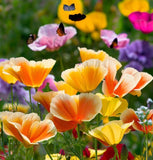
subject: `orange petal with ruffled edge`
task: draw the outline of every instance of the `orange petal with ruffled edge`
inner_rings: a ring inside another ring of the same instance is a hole
[[[30,147],[30,146],[42,141],[47,140],[52,137],[56,135],[56,129],[52,121],[50,120],[48,120],[40,121],[40,117],[35,113],[27,114],[27,115],[19,112],[13,113],[12,111],[12,114],[7,119],[3,119],[3,123],[4,131],[5,133],[14,137],[23,143],[25,147]],[[22,123],[21,124],[16,121],[16,119],[21,119]]]
[[[10,74],[16,78],[21,82],[27,86],[34,87],[40,87],[44,80],[50,72],[53,67],[55,63],[55,60],[51,59],[39,61],[37,62],[33,61],[29,61],[23,57],[18,57],[20,58],[11,58],[8,65],[6,65],[4,69]]]
[[[62,90],[64,90],[65,93],[69,95],[75,95],[77,92],[78,91],[70,86],[70,85],[63,81],[57,81],[59,82],[54,82],[55,85],[59,91]]]
[[[108,72],[103,83],[102,88],[103,93],[107,96],[113,96],[113,92],[116,85],[118,81],[115,79],[117,72],[117,71],[121,66],[120,62],[115,59],[111,57],[107,57],[104,61],[104,65],[108,70]]]
[[[45,107],[48,112],[50,112],[50,104],[52,100],[52,98],[54,98],[57,94],[61,93],[61,91],[57,92],[52,91],[46,92],[41,92],[40,91],[36,92],[33,96],[33,99],[40,103]]]
[[[53,116],[65,121],[75,121],[79,123],[80,123],[83,121],[89,121],[92,119],[100,112],[101,108],[101,101],[98,96],[95,95],[91,93],[83,93],[79,95],[70,96],[66,94],[60,94],[55,97],[52,99],[50,111]]]
[[[149,74],[144,72],[140,72],[141,76],[141,79],[140,80],[134,89],[134,91],[133,89],[131,93],[130,91],[130,94],[140,96],[141,94],[141,89],[142,89],[153,80],[153,77]]]
[[[97,88],[97,87],[104,78],[107,73],[107,69],[103,66],[103,64],[100,60],[96,59],[91,59],[86,61],[81,64],[76,65],[75,68],[70,69],[63,71],[61,76],[64,80],[67,83],[74,88],[80,92],[88,92],[92,91]]]
[[[108,57],[108,54],[105,52],[101,50],[97,51],[91,50],[93,49],[82,48],[78,47],[79,52],[81,57],[82,62],[83,62],[90,59],[98,59],[102,61],[104,61],[105,58]]]
[[[136,70],[132,68],[126,68],[122,73],[122,75],[117,85],[115,86],[114,91],[114,95],[116,95],[120,97],[123,97],[124,96],[133,90],[136,86],[137,85],[141,78],[141,76],[140,72],[139,72]],[[129,69],[129,73],[128,71]]]
[[[104,144],[105,145],[114,145],[120,143],[120,142],[122,139],[124,135],[128,129],[133,123],[133,122],[122,124],[124,123],[120,120],[116,120],[115,122],[115,120],[110,122],[102,126],[100,126],[90,131],[89,130],[89,135],[93,136],[94,137]]]
[[[135,125],[139,127],[137,128],[142,128],[142,127],[139,123],[139,119],[137,115],[136,114],[133,109],[127,109],[121,114],[120,118],[123,122],[124,123],[128,123],[134,121],[134,123],[130,128],[131,130],[135,130],[133,126],[135,124],[137,124]]]
[[[100,112],[102,105],[100,98],[98,96],[91,93],[82,93],[79,95],[73,96],[74,99],[77,104],[77,121],[89,121],[93,119],[99,112],[100,114]]]
[[[54,116],[50,113],[47,114],[45,119],[49,119],[52,120],[58,132],[63,132],[73,129],[77,126],[78,122],[74,121],[65,121],[58,118]]]

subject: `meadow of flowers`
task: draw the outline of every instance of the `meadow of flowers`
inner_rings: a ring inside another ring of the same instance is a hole
[[[39,0],[29,0],[25,1],[13,0],[2,0],[0,3],[0,111],[0,159],[5,160],[96,160],[153,160],[153,154],[153,77],[153,2],[148,0],[83,0],[60,0],[56,1],[50,0],[43,1]]]

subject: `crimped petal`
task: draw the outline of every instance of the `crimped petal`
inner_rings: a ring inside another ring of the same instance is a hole
[[[83,62],[90,59],[98,59],[102,61],[104,61],[105,58],[108,57],[108,54],[105,52],[101,50],[97,51],[97,52],[91,49],[83,48],[78,47],[79,52],[81,57],[82,62]]]
[[[108,72],[106,76],[105,77],[105,81],[103,83],[102,87],[102,91],[103,91],[105,95],[109,96],[113,96],[113,92],[115,87],[117,83],[117,80],[115,79],[117,72],[117,70],[121,67],[121,63],[114,58],[110,57],[107,57],[104,61],[104,65],[108,70]]]
[[[33,99],[40,103],[45,107],[48,112],[50,112],[50,104],[52,100],[52,98],[53,98],[58,94],[62,92],[56,92],[52,91],[48,92],[38,92],[40,91],[36,92],[33,96]]]
[[[58,118],[57,118],[50,113],[47,114],[45,119],[49,119],[53,121],[54,125],[55,125],[58,132],[63,132],[67,131],[71,129],[73,129],[77,126],[78,122],[74,121],[65,121]]]
[[[3,122],[3,129],[6,134],[14,137],[21,142],[23,142],[24,141],[22,136],[19,130],[20,130],[21,127],[22,126],[17,123],[9,121],[6,119],[4,119]]]
[[[134,89],[138,83],[140,81],[141,77],[140,73],[136,70],[131,68],[126,68],[123,72],[121,77],[118,83],[115,87],[114,90],[114,94],[120,97],[122,97]]]
[[[64,94],[60,93],[62,94],[59,94],[53,98],[51,103],[50,106],[50,110],[51,114],[52,114],[58,118],[65,121],[71,121],[76,120],[77,112],[77,107],[76,103],[72,97],[68,95],[63,93]]]
[[[35,113],[32,113],[25,115],[23,119],[22,125],[20,131],[24,136],[29,137],[31,125],[36,121],[40,122],[38,121],[40,121],[40,117]]]
[[[102,105],[100,98],[98,96],[91,93],[82,93],[78,96],[79,95],[73,96],[75,100],[75,101],[77,104],[77,121],[89,121],[93,119],[99,112],[100,114],[100,112]]]
[[[103,64],[100,60],[92,59],[90,60],[88,60],[79,65],[75,66],[75,68],[69,69],[64,71],[61,76],[64,80],[67,83],[80,92],[88,92],[93,90],[96,89],[99,84],[103,79],[107,73],[107,69],[103,66]]]
[[[10,84],[15,84],[17,80],[15,77],[8,73],[4,70],[4,66],[8,64],[9,62],[9,60],[7,60],[0,63],[0,78],[4,80],[6,82]]]
[[[102,106],[101,113],[104,117],[119,116],[119,114],[121,114],[126,108],[127,110],[128,103],[125,99],[119,98],[107,97],[99,93],[96,94],[100,97],[100,98],[102,102]]]
[[[152,75],[149,74],[144,72],[140,72],[141,76],[141,79],[140,80],[134,89],[135,90],[140,90],[145,87],[148,83],[150,83],[153,79]]]
[[[31,143],[34,143],[44,141],[50,139],[50,138],[55,136],[57,132],[55,126],[51,120],[47,119],[46,120],[39,122],[40,121],[35,121],[31,126],[29,133],[30,133],[29,138]]]
[[[124,135],[127,130],[133,123],[134,122],[123,124],[124,123],[120,120],[112,121],[108,123],[103,126],[98,127],[94,129],[89,132],[90,135],[96,138],[106,145],[112,145],[120,143],[120,142],[122,139]]]
[[[57,81],[59,82],[54,82],[55,85],[59,91],[62,90],[64,90],[65,93],[69,95],[75,95],[77,92],[78,91],[70,86],[70,85],[63,81]]]
[[[40,87],[44,80],[47,76],[53,67],[55,63],[55,60],[51,59],[39,61],[37,62],[33,61],[29,61],[22,57],[18,57],[20,58],[11,58],[9,63],[4,69],[13,76],[21,82],[28,86],[33,87]]]

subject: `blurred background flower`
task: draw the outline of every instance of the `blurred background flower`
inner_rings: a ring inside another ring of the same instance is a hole
[[[119,52],[119,58],[118,58],[121,62],[125,62],[129,63],[124,67],[132,67],[138,70],[139,71],[141,71],[146,68],[146,69],[149,68],[153,67],[153,47],[149,42],[142,40],[136,40],[134,41],[130,44],[124,48],[120,49]]]
[[[125,16],[127,16],[133,12],[138,11],[143,12],[147,12],[149,9],[149,4],[147,0],[124,0],[120,2],[119,2],[118,6],[121,13]]]

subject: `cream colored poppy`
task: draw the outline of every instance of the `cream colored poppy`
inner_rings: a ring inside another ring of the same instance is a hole
[[[101,61],[97,59],[91,59],[86,61],[81,64],[76,65],[75,68],[68,69],[64,71],[63,71],[61,76],[64,80],[67,83],[74,88],[80,92],[88,92],[92,91],[97,88],[97,87],[104,78],[105,77],[107,73],[107,69],[106,69]]]

